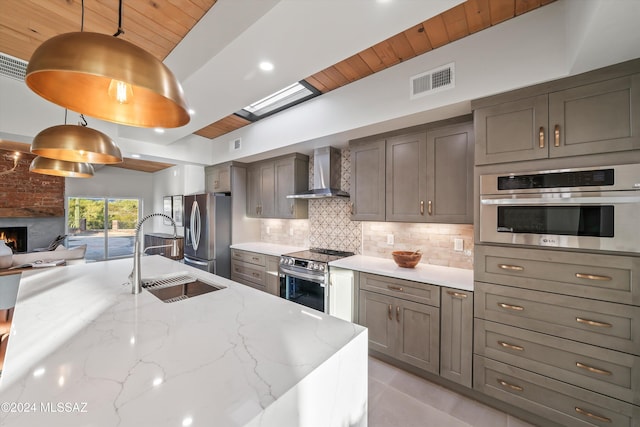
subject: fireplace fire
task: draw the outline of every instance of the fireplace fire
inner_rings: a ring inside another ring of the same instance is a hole
[[[0,240],[5,241],[6,245],[12,249],[14,253],[27,252],[27,227],[0,227]]]

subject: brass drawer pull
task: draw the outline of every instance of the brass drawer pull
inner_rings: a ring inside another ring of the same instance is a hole
[[[581,273],[575,273],[575,277],[583,279],[593,280],[600,281],[610,281],[613,279],[612,278],[608,276],[596,275]]]
[[[554,136],[554,145],[555,147],[559,147],[560,145],[560,125],[555,125]]]
[[[261,260],[260,259],[259,257],[252,257],[252,260],[257,262]]]
[[[586,370],[590,372],[602,375],[611,375],[613,374],[609,371],[600,369],[587,365],[583,364],[579,362],[576,362],[576,366],[579,368]]]
[[[512,271],[524,271],[524,267],[515,265],[501,264],[497,265],[500,269]]]
[[[388,289],[395,291],[402,292],[404,292],[404,289],[402,287],[391,285],[387,285]]]
[[[389,320],[392,320],[393,319],[392,312],[392,305],[388,305],[388,316]]]
[[[505,388],[507,388],[515,391],[522,392],[524,389],[520,386],[512,384],[509,383],[501,379],[497,379],[497,382],[502,386]]]
[[[465,299],[469,296],[467,294],[453,291],[448,290],[447,293],[448,294],[453,297],[456,298]]]
[[[544,127],[540,127],[539,130],[539,148],[541,148],[541,149],[545,147],[545,138]]]
[[[252,276],[258,278],[260,277],[260,274],[255,272],[254,273],[253,271]]]
[[[400,320],[400,307],[398,306],[396,306],[396,319],[398,323]]]
[[[431,200],[428,201],[428,205],[427,212],[428,210],[428,215],[432,215],[433,211],[433,206],[432,206],[433,204]]]
[[[424,201],[420,201],[420,215],[424,215]]]
[[[524,347],[507,343],[508,342],[501,341],[497,341],[498,344],[503,347],[511,350],[520,351],[524,351]]]
[[[575,407],[575,411],[579,414],[597,420],[601,422],[611,423],[612,419],[592,413],[585,410],[579,407]]]
[[[588,319],[584,319],[577,316],[576,320],[578,323],[585,324],[591,326],[601,327],[606,328],[610,328],[613,326],[609,323],[601,322]]]
[[[515,311],[523,311],[524,309],[524,307],[516,305],[513,305],[505,303],[496,303],[502,308],[507,309]]]

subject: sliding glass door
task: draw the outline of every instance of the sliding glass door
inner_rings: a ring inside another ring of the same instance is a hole
[[[135,234],[135,227],[139,219],[141,203],[139,199],[115,198],[94,198],[68,197],[67,220],[68,240],[70,248],[86,244],[87,248],[85,259],[90,260],[104,260],[132,256]]]

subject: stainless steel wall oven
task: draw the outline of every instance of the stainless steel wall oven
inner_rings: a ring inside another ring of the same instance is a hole
[[[481,175],[480,180],[480,242],[627,252],[640,252],[640,164],[630,164],[602,167],[568,169],[520,173]]]

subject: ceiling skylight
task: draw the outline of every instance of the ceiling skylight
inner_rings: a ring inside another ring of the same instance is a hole
[[[236,114],[251,121],[255,121],[273,114],[312,98],[320,94],[320,92],[312,86],[307,83],[306,81],[302,80],[276,92],[268,96],[245,107]]]

